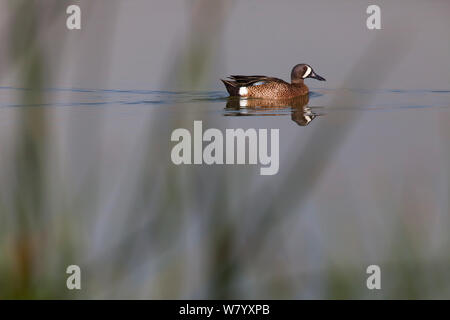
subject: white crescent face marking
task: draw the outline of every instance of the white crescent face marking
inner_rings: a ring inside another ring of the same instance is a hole
[[[304,79],[309,76],[309,75],[312,71],[312,70],[309,66],[305,66],[307,67],[307,69],[302,78]]]
[[[243,87],[239,88],[239,95],[242,96],[246,96],[248,93],[248,89],[246,87]]]

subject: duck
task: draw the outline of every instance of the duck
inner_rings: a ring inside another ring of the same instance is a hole
[[[230,96],[235,96],[249,98],[276,99],[287,99],[306,95],[309,93],[309,89],[304,83],[305,79],[310,78],[325,82],[327,80],[315,73],[311,66],[307,64],[296,64],[291,71],[291,84],[279,78],[256,75],[247,76],[243,75],[232,75],[227,78],[229,79],[220,79],[224,84]]]

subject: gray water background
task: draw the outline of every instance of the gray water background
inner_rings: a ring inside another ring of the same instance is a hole
[[[112,1],[80,1],[84,20],[81,32],[65,30],[64,6],[54,1],[0,2],[1,35],[11,43],[1,48],[0,107],[0,214],[1,218],[0,297],[105,298],[448,298],[450,285],[447,274],[449,263],[449,130],[450,72],[449,3],[445,1],[378,1],[382,11],[382,30],[368,30],[365,25],[367,1]],[[192,130],[193,120],[202,120],[204,128],[280,128],[280,170],[276,176],[259,176],[259,166],[174,166],[170,160],[170,133],[181,126]],[[289,108],[279,116],[227,117],[225,92],[219,79],[230,74],[264,74],[287,79],[293,64],[308,62],[327,82],[308,81],[312,91],[308,107],[322,115],[303,128],[291,120]],[[75,293],[65,289],[65,267],[76,263],[83,269],[83,290]],[[371,291],[366,288],[366,266],[377,263],[382,269],[382,291]]]

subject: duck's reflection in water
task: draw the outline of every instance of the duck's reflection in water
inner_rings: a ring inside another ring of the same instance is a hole
[[[300,126],[306,126],[315,118],[321,114],[314,113],[307,105],[309,100],[308,95],[289,99],[279,99],[275,100],[261,99],[245,99],[237,97],[230,97],[228,98],[225,110],[228,111],[224,114],[227,116],[287,116],[290,112],[292,121],[296,122]]]

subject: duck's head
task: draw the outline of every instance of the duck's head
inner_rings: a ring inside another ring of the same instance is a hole
[[[291,83],[302,83],[304,79],[309,78],[318,79],[316,80],[323,81],[327,81],[322,77],[315,73],[311,67],[307,64],[298,64],[292,69],[291,76]]]

